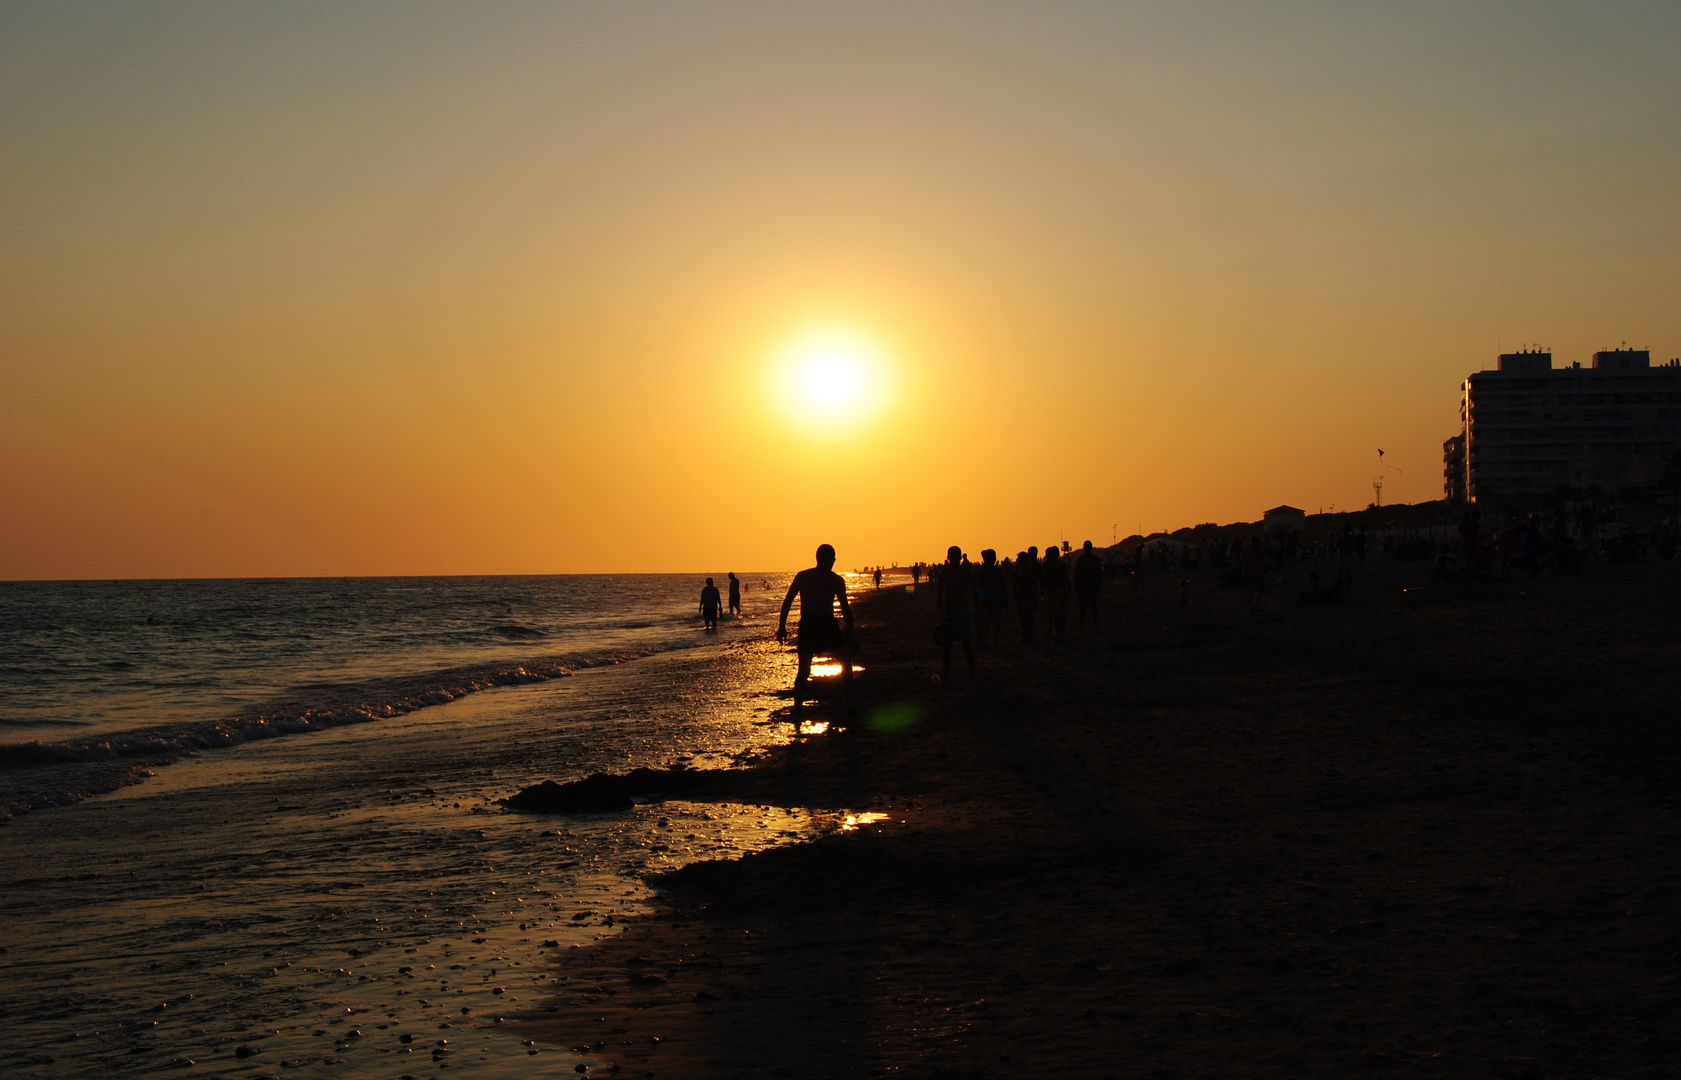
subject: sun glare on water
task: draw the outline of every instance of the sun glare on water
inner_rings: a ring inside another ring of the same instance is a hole
[[[886,397],[885,361],[880,347],[863,335],[844,330],[826,329],[807,331],[778,350],[773,365],[776,405],[787,421],[807,431],[829,431],[856,426],[872,418],[883,407]]]

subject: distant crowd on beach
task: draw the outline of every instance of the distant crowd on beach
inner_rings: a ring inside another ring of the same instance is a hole
[[[909,588],[932,587],[939,621],[933,637],[943,652],[939,682],[949,681],[954,648],[961,650],[972,682],[976,673],[976,648],[995,648],[1004,640],[1006,623],[1023,645],[1067,642],[1071,612],[1078,632],[1098,625],[1106,579],[1138,590],[1149,576],[1213,570],[1216,586],[1244,590],[1250,611],[1262,610],[1269,580],[1306,572],[1294,600],[1303,605],[1337,604],[1353,593],[1369,558],[1431,563],[1430,585],[1503,579],[1515,574],[1576,573],[1590,560],[1627,561],[1649,556],[1668,559],[1677,552],[1677,536],[1670,522],[1639,531],[1583,509],[1568,513],[1562,507],[1551,513],[1495,514],[1470,508],[1452,530],[1386,529],[1376,539],[1352,521],[1314,539],[1305,539],[1300,529],[1253,529],[1221,535],[1180,538],[1160,534],[1099,552],[1088,539],[1077,552],[1065,541],[999,558],[994,548],[981,549],[978,562],[954,544],[941,562],[866,568],[863,575],[879,590],[886,574],[910,576]],[[834,571],[835,550],[825,543],[817,549],[816,564],[796,575],[784,596],[776,638],[787,639],[789,617],[797,600],[800,612],[794,635],[799,664],[795,680],[793,717],[798,726],[813,658],[826,655],[839,663],[843,694],[852,674],[853,617],[845,579]],[[725,595],[709,577],[701,592],[700,613],[707,629],[715,629],[722,611],[741,614],[741,583],[730,572]],[[1190,604],[1190,578],[1182,575],[1177,582],[1179,605]]]

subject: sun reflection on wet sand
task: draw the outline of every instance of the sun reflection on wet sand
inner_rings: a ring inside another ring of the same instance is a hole
[[[860,827],[890,820],[890,815],[880,812],[863,812],[861,813],[845,815],[840,824],[840,831],[853,831]]]
[[[813,678],[823,678],[839,676],[843,671],[843,665],[837,660],[830,658],[815,658],[811,666],[810,673]],[[865,670],[863,666],[855,663],[852,670],[855,674]]]
[[[153,782],[45,814],[0,832],[0,897],[9,905],[4,1004],[21,1080],[186,1065],[364,1077],[448,1066],[448,1075],[486,1079],[528,1075],[533,1053],[548,1071],[570,1071],[581,1059],[568,1048],[524,1042],[508,1022],[568,991],[550,958],[617,932],[651,895],[641,875],[815,838],[840,826],[833,816],[747,805],[666,802],[615,814],[546,818],[508,812],[494,801],[535,780],[683,761],[696,767],[727,766],[792,737],[754,718],[789,673],[785,653],[767,646],[638,662],[558,682],[489,691],[397,720],[220,750],[162,769]]]

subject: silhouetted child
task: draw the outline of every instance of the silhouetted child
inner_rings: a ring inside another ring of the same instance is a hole
[[[1315,605],[1338,603],[1342,600],[1340,585],[1335,582],[1327,586],[1321,580],[1317,571],[1310,571],[1307,589],[1299,593],[1299,603]]]

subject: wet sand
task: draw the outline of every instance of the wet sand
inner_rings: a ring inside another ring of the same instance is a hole
[[[1404,595],[1429,572],[1422,564],[1375,565],[1341,608],[1300,608],[1280,583],[1262,614],[1195,574],[1190,608],[1178,608],[1172,576],[1135,591],[1107,582],[1103,626],[1058,646],[1022,647],[1008,626],[1003,648],[982,655],[980,687],[936,687],[930,590],[867,596],[853,728],[775,750],[751,769],[722,772],[684,798],[886,815],[816,841],[657,876],[658,903],[600,943],[565,952],[554,972],[564,990],[528,1014],[526,1031],[628,1076],[1673,1076],[1681,1056],[1681,858],[1674,610],[1681,564],[1593,565],[1583,577],[1522,580]],[[916,714],[901,730],[878,730],[869,719]]]
[[[116,793],[20,817],[0,831],[0,1076],[15,1080],[139,1075],[354,1080],[416,1076],[489,1080],[572,1073],[579,1056],[527,1044],[502,1021],[552,994],[549,956],[604,937],[648,892],[638,878],[700,858],[729,859],[765,846],[808,839],[833,826],[813,816],[712,802],[566,820],[506,813],[496,800],[542,777],[671,764],[730,766],[787,737],[764,724],[788,665],[765,641],[725,642],[714,647],[679,650],[546,682],[498,688],[383,721],[255,742],[185,758]]]

